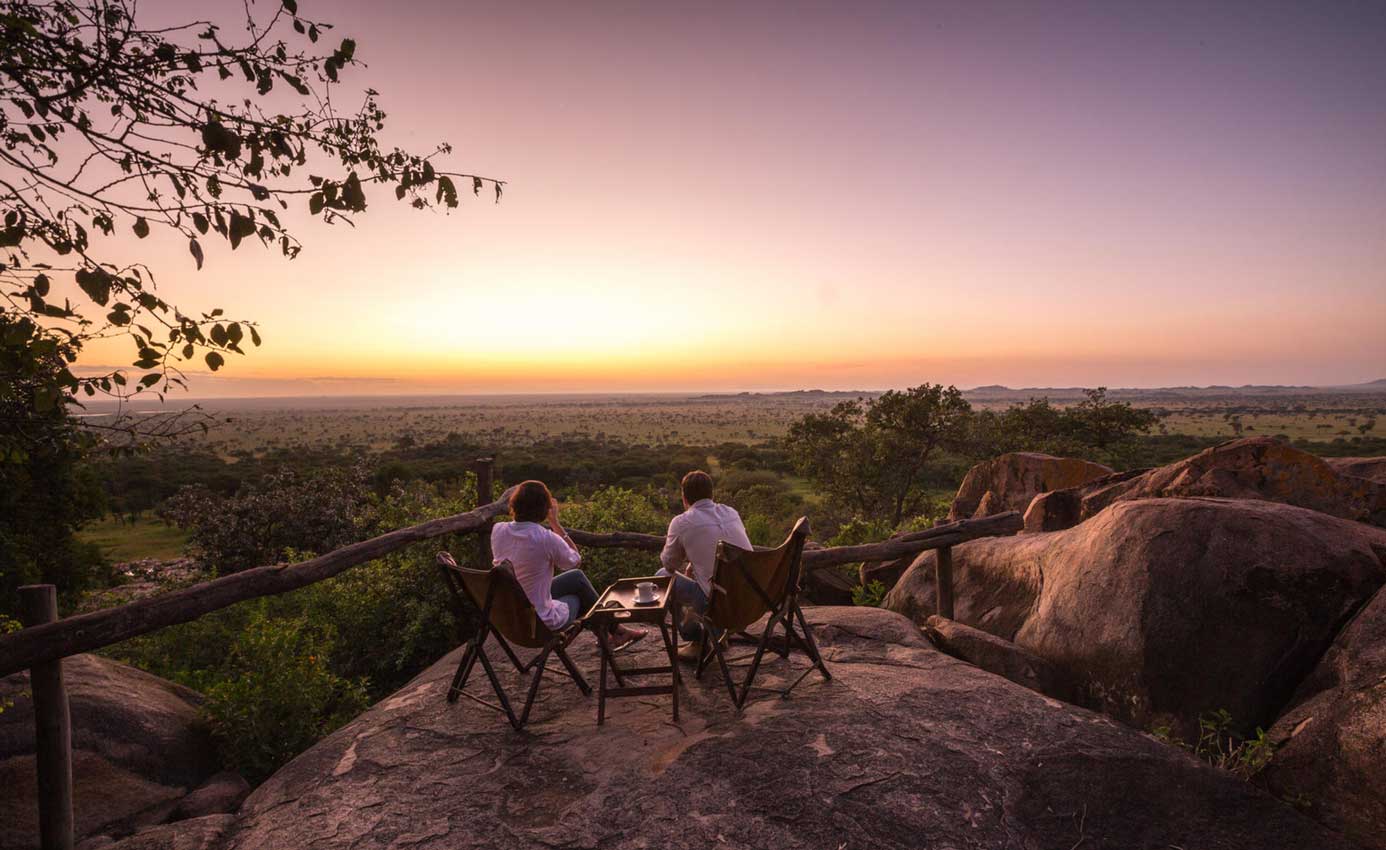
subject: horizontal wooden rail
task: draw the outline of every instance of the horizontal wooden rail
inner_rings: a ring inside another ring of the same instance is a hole
[[[892,560],[934,549],[946,548],[978,538],[1015,534],[1023,528],[1023,518],[1019,512],[1009,511],[983,518],[961,520],[880,542],[851,546],[806,549],[803,554],[804,567],[809,570],[860,562]],[[661,550],[666,539],[662,536],[630,532],[598,533],[567,529],[574,542],[581,546],[597,548],[630,548],[656,552]]]
[[[662,551],[666,538],[661,535],[655,535],[632,532],[595,533],[572,529],[566,529],[573,542],[581,546],[600,548],[626,548],[657,552]]]
[[[298,564],[264,566],[235,573],[175,591],[25,629],[0,638],[0,676],[68,656],[108,646],[165,627],[186,622],[246,600],[291,591],[331,577],[357,565],[374,560],[410,544],[450,534],[481,532],[508,510],[505,497],[475,510],[383,534]],[[964,520],[877,543],[804,550],[803,561],[807,570],[859,562],[891,560],[984,537],[1016,533],[1023,525],[1020,514],[1013,511],[985,518]],[[627,548],[655,552],[662,550],[664,536],[628,532],[592,533],[570,528],[569,533],[577,545],[598,548]]]
[[[354,566],[374,560],[411,544],[450,534],[478,532],[488,527],[495,518],[509,512],[505,497],[468,512],[393,531],[297,564],[265,566],[249,569],[175,591],[25,629],[0,638],[0,677],[46,662],[107,646],[166,627],[194,620],[206,614],[246,600],[290,591],[330,578]]]
[[[946,548],[978,538],[1016,534],[1023,528],[1023,517],[1019,512],[1010,511],[982,518],[962,520],[878,543],[805,550],[803,554],[804,568],[810,570],[852,563],[893,560],[929,550]]]

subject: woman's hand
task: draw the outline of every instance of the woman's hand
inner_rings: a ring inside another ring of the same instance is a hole
[[[551,528],[557,533],[562,534],[562,530],[559,521],[559,506],[556,500],[551,498],[548,518]]]

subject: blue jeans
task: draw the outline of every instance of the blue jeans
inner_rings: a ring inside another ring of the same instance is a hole
[[[561,573],[553,578],[550,590],[553,598],[566,604],[569,611],[568,619],[560,628],[566,627],[589,611],[598,599],[598,595],[588,579],[581,570],[573,569]]]
[[[674,599],[681,605],[701,615],[705,612],[708,606],[708,597],[697,582],[681,574],[674,574]],[[698,621],[684,618],[680,625],[680,636],[687,641],[698,641],[702,635],[702,626]],[[662,577],[671,575],[664,567],[657,571],[656,575]]]

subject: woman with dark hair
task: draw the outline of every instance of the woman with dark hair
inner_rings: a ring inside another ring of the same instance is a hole
[[[556,631],[566,627],[585,614],[597,602],[598,595],[583,572],[577,568],[582,560],[577,548],[559,522],[557,502],[542,481],[530,480],[519,484],[510,495],[509,504],[513,521],[493,525],[491,544],[494,563],[509,561],[522,588],[543,623],[550,629]],[[625,626],[617,626],[611,631],[615,649],[621,649],[644,637],[646,632]]]

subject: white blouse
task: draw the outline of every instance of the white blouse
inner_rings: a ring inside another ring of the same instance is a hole
[[[550,587],[555,573],[575,568],[582,562],[580,554],[549,528],[534,522],[503,522],[493,525],[491,544],[494,565],[506,560],[511,563],[518,581],[542,622],[551,629],[561,628],[569,618],[568,605],[552,598]]]

